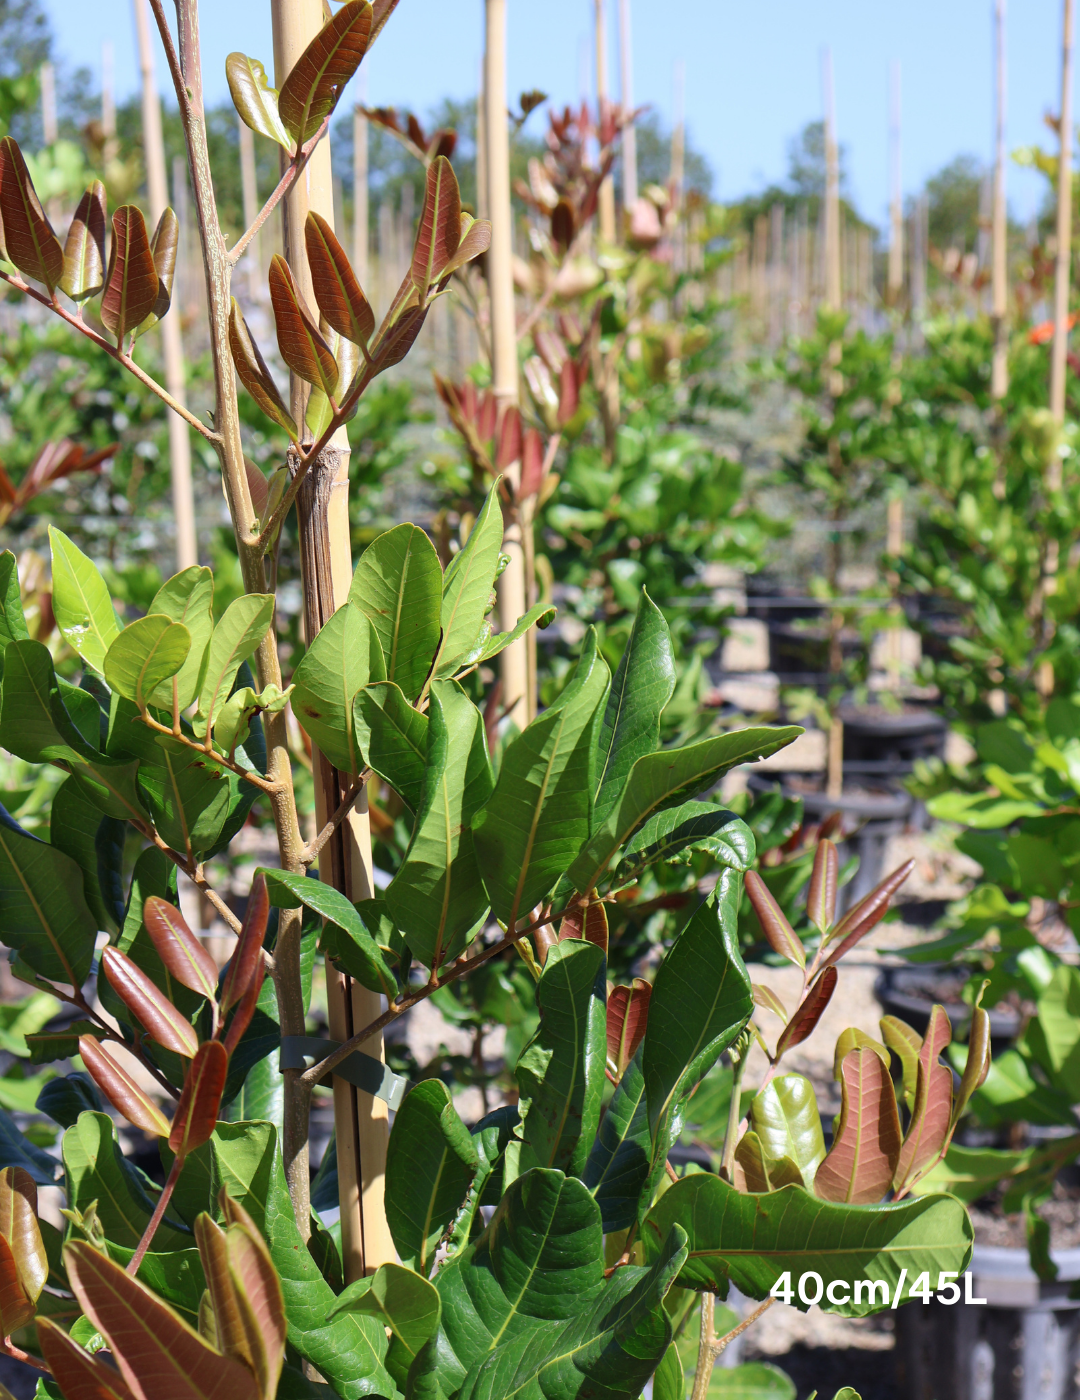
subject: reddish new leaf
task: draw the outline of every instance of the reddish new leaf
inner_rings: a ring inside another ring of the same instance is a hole
[[[425,197],[415,241],[411,270],[413,282],[419,292],[421,303],[425,302],[432,284],[438,282],[457,251],[461,240],[461,210],[458,183],[449,161],[440,155],[427,169]]]
[[[828,958],[829,965],[836,963],[884,918],[892,898],[904,883],[915,867],[915,859],[910,859],[887,877],[847,913],[829,936],[830,943],[842,940]]]
[[[326,220],[314,212],[308,214],[305,229],[305,240],[316,300],[327,323],[342,336],[354,344],[366,346],[375,328],[374,314],[343,249]]]
[[[211,1000],[215,997],[218,977],[216,963],[199,939],[192,931],[178,908],[160,897],[150,896],[144,903],[143,922],[158,955],[167,971],[182,985]]]
[[[135,1126],[152,1135],[168,1137],[170,1124],[156,1105],[130,1075],[93,1036],[81,1036],[78,1042],[80,1054],[93,1081],[117,1111]]]
[[[63,1254],[72,1288],[85,1314],[106,1339],[135,1400],[260,1400],[257,1383],[244,1366],[212,1349],[175,1312],[117,1264],[85,1242],[69,1244]]]
[[[757,984],[752,984],[752,994],[755,1005],[771,1011],[786,1025],[789,1018],[788,1013],[782,1002],[773,990],[763,985]]]
[[[297,426],[282,398],[257,345],[254,341],[234,297],[231,307],[229,326],[229,343],[232,356],[239,378],[251,397],[267,416],[285,430],[294,441],[298,436]]]
[[[152,312],[139,326],[140,332],[146,331],[164,317],[170,308],[179,239],[179,226],[176,214],[167,206],[160,218],[151,243],[151,249],[158,278],[158,292]]]
[[[319,329],[316,319],[301,295],[286,261],[279,253],[271,259],[269,286],[277,330],[278,343],[282,358],[291,371],[307,383],[321,389],[329,397],[333,396],[337,388],[339,373],[335,358]]]
[[[894,1089],[890,1075],[878,1055],[871,1048],[851,1051],[842,1064],[842,1106],[831,1149],[817,1170],[814,1191],[822,1199],[857,1204],[878,1203],[890,1189],[901,1148],[901,1136]]]
[[[985,1080],[989,1071],[991,1059],[990,1028],[989,1014],[980,1006],[975,1005],[969,1034],[967,1059],[956,1096],[950,1128],[954,1128],[962,1115],[972,1094]]]
[[[558,942],[571,938],[583,939],[601,948],[607,956],[609,931],[606,907],[602,902],[594,902],[587,905],[576,904],[568,910],[560,922],[557,937]]]
[[[373,14],[369,42],[369,48],[385,25],[396,8],[400,0],[373,0]]]
[[[27,1293],[22,1280],[18,1261],[11,1245],[4,1237],[0,1235],[0,1336],[9,1336],[26,1326],[33,1320],[36,1310],[35,1302]]]
[[[184,1157],[208,1140],[215,1128],[228,1068],[228,1052],[219,1040],[203,1042],[188,1071],[169,1135],[169,1148],[179,1157]]]
[[[264,941],[269,915],[270,906],[265,877],[260,873],[254,879],[236,948],[225,975],[221,998],[221,1005],[223,1012],[243,997],[255,975],[258,964],[262,962]]]
[[[367,49],[372,29],[372,9],[368,0],[349,0],[312,40],[282,84],[278,98],[278,111],[284,126],[300,145],[308,141],[334,109],[344,88],[358,67]]]
[[[577,413],[580,397],[579,380],[574,361],[565,358],[559,370],[560,390],[557,420],[560,428],[565,427]]]
[[[439,273],[439,286],[444,286],[452,274],[488,251],[491,241],[491,223],[487,220],[472,220],[470,216],[462,215],[461,222],[460,238],[455,252]]]
[[[838,855],[836,847],[831,841],[821,840],[817,847],[807,894],[807,914],[811,923],[824,934],[834,921],[838,880]]]
[[[646,1031],[651,985],[642,979],[636,978],[631,986],[615,986],[608,996],[606,1025],[608,1058],[616,1067],[617,1076],[621,1077],[644,1037]]]
[[[401,362],[412,347],[426,319],[428,308],[413,306],[396,312],[392,322],[387,315],[371,349],[372,358],[381,372]],[[412,280],[406,279],[410,287]]]
[[[503,413],[498,428],[496,450],[496,470],[502,472],[520,461],[522,450],[522,423],[520,411],[515,405],[508,405]]]
[[[538,430],[530,427],[524,434],[522,446],[522,458],[521,481],[518,493],[519,499],[524,500],[538,493],[543,485],[545,460],[543,441]]]
[[[167,1049],[187,1058],[193,1057],[198,1049],[198,1037],[192,1024],[128,956],[115,947],[109,947],[103,952],[101,961],[108,980],[124,1004],[138,1020],[150,1038]]]
[[[76,302],[98,294],[104,284],[106,211],[106,191],[101,181],[94,181],[83,195],[72,220],[64,247],[62,276],[59,283],[61,289]]]
[[[115,337],[118,345],[153,312],[159,296],[160,281],[142,213],[135,205],[123,205],[114,213],[112,221],[112,238],[108,271],[101,303],[101,321]]]
[[[37,1321],[37,1332],[42,1354],[66,1400],[134,1400],[131,1391],[119,1372],[75,1343],[51,1320],[43,1318]]]
[[[38,198],[21,152],[13,138],[6,136],[0,143],[0,216],[7,257],[24,275],[45,284],[51,294],[60,283],[64,269],[64,253]]]
[[[812,983],[806,996],[781,1034],[777,1044],[776,1059],[788,1050],[801,1043],[812,1033],[834,992],[838,976],[835,968],[826,967]]]
[[[256,964],[254,974],[236,1009],[224,1038],[224,1044],[228,1055],[232,1055],[254,1016],[265,975],[265,962],[261,957]]]
[[[21,1168],[10,1166],[0,1171],[0,1235],[10,1246],[21,1286],[31,1303],[36,1302],[48,1276],[48,1262],[37,1219],[37,1188],[29,1174]]]
[[[745,890],[767,940],[774,952],[800,967],[805,967],[805,952],[802,942],[794,932],[779,905],[757,872],[749,871],[745,878]]]

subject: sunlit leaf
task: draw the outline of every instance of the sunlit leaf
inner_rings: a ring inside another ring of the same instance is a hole
[[[160,281],[142,212],[134,205],[123,205],[113,214],[109,264],[102,296],[100,312],[102,323],[115,337],[118,345],[153,312],[158,300]]]
[[[226,58],[226,76],[234,105],[241,118],[249,128],[272,139],[289,151],[293,150],[293,143],[279,115],[277,90],[271,87],[262,63],[239,52],[232,52]]]
[[[352,343],[366,347],[375,328],[374,314],[343,249],[328,222],[315,212],[309,212],[305,226],[305,239],[315,298],[321,312],[330,326]]]
[[[877,1053],[870,1049],[857,1049],[848,1054],[841,1067],[842,1105],[832,1147],[817,1171],[814,1186],[817,1195],[823,1199],[854,1204],[869,1204],[881,1201],[891,1187],[901,1149],[901,1136],[894,1089],[888,1070]]]
[[[283,125],[300,145],[316,133],[323,121],[334,109],[344,88],[359,65],[366,51],[372,26],[372,7],[366,0],[348,0],[314,38],[289,73],[279,90],[278,107]]]
[[[242,383],[259,408],[295,440],[299,437],[296,424],[284,401],[239,309],[238,303],[232,298],[229,326],[229,345],[236,371]]]
[[[82,301],[99,293],[104,285],[105,259],[106,191],[101,181],[95,180],[87,189],[76,208],[64,247],[62,276],[59,283],[60,289],[75,301]]]
[[[292,372],[307,383],[320,389],[329,397],[333,396],[338,386],[339,372],[335,356],[318,328],[318,323],[297,287],[291,271],[283,257],[276,253],[270,262],[269,285],[280,353],[284,362]]]
[[[0,143],[0,216],[7,256],[24,275],[44,284],[51,294],[59,284],[64,272],[64,252],[43,210],[31,180],[21,151],[12,137],[6,135]]]

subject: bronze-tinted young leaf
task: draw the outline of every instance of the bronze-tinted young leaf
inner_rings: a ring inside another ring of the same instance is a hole
[[[794,932],[779,905],[757,872],[749,871],[745,877],[745,890],[767,940],[774,952],[800,967],[805,967],[805,952],[802,942]]]
[[[313,314],[301,295],[286,261],[279,253],[271,259],[269,286],[277,330],[278,343],[282,358],[291,371],[306,382],[321,389],[329,397],[334,396],[338,381],[338,367],[332,351],[321,334]]]
[[[253,1312],[239,1292],[229,1266],[229,1253],[225,1231],[204,1211],[195,1219],[194,1228],[196,1241],[213,1307],[215,1327],[215,1343],[218,1350],[244,1365],[259,1384],[260,1396],[267,1397],[260,1373],[265,1371],[265,1350],[254,1322]]]
[[[178,908],[160,897],[152,896],[146,899],[143,908],[143,922],[158,955],[167,971],[182,985],[211,1000],[215,997],[217,985],[217,966],[211,955],[192,931]]]
[[[894,1187],[898,1190],[910,1182],[939,1157],[946,1147],[952,1115],[953,1081],[951,1069],[941,1065],[936,1056],[931,1055],[932,1043],[928,1036],[920,1052],[917,1068],[916,1089],[908,1131],[903,1143],[894,1178]]]
[[[0,1171],[0,1235],[9,1245],[14,1261],[17,1277],[23,1292],[31,1304],[36,1303],[48,1276],[49,1265],[37,1218],[37,1187],[28,1172],[21,1167],[9,1166]],[[9,1335],[10,1329],[2,1335]]]
[[[63,252],[63,270],[59,283],[60,289],[76,302],[96,295],[104,286],[106,210],[106,192],[102,181],[94,181],[83,194],[71,223]]]
[[[149,329],[163,318],[170,308],[179,239],[179,225],[176,215],[170,207],[166,207],[160,218],[151,242],[151,249],[158,278],[158,293],[151,313],[139,326],[140,333]]]
[[[595,901],[587,905],[576,904],[565,914],[560,923],[557,935],[557,941],[561,942],[569,938],[577,938],[594,944],[602,949],[606,956],[608,951],[609,931],[606,907],[603,902]]]
[[[913,1106],[917,1083],[917,1070],[919,1055],[923,1041],[916,1031],[906,1023],[893,1016],[886,1016],[879,1021],[883,1042],[900,1059],[903,1077],[903,1090],[905,1101],[910,1110]]]
[[[315,296],[321,312],[330,326],[353,344],[366,346],[375,328],[374,314],[343,249],[326,220],[314,212],[308,214],[305,229],[305,240]]]
[[[817,1170],[814,1186],[815,1193],[822,1199],[857,1204],[878,1203],[890,1189],[901,1148],[900,1128],[892,1080],[880,1057],[869,1048],[851,1051],[842,1065],[842,1106],[831,1149]]]
[[[36,1310],[35,1301],[28,1296],[22,1284],[18,1262],[13,1248],[4,1237],[0,1235],[0,1326],[5,1337],[26,1327],[33,1320]]]
[[[168,1137],[170,1124],[157,1106],[128,1073],[94,1037],[83,1035],[78,1040],[79,1053],[93,1081],[117,1111],[135,1126],[152,1135]]]
[[[298,436],[297,427],[277,388],[272,375],[250,333],[234,297],[231,307],[229,326],[230,349],[238,376],[252,398],[265,414],[286,431],[294,441]]]
[[[277,90],[271,87],[262,63],[239,52],[228,54],[226,61],[226,75],[231,95],[238,114],[249,128],[277,142],[287,150],[292,151],[293,143],[281,120],[278,106],[279,96]]]
[[[635,978],[631,986],[620,985],[613,988],[608,996],[606,1028],[608,1058],[616,1067],[616,1074],[621,1077],[632,1059],[646,1032],[651,985],[643,979]]]
[[[969,1036],[967,1057],[951,1118],[950,1128],[954,1128],[962,1115],[972,1094],[985,1080],[989,1071],[991,1059],[990,1028],[989,1014],[980,1006],[976,1006],[973,1013]]]
[[[382,30],[397,6],[400,0],[373,0],[373,14],[368,46],[372,44]]]
[[[371,350],[372,357],[380,373],[401,362],[412,348],[428,314],[428,307],[408,307],[398,315],[392,324],[387,324],[386,317]],[[411,288],[411,277],[408,282]]]
[[[783,1031],[777,1043],[776,1058],[806,1039],[812,1032],[828,1004],[835,989],[838,975],[834,967],[825,967],[811,985],[804,999]]]
[[[757,1006],[769,1010],[779,1017],[785,1025],[789,1019],[788,1012],[780,999],[772,989],[759,984],[752,984],[752,992],[754,1001]]]
[[[372,9],[368,0],[348,0],[310,43],[282,84],[278,100],[278,109],[284,126],[300,145],[317,132],[324,119],[333,111],[345,86],[354,74],[366,51],[372,26]]]
[[[886,1068],[890,1068],[891,1062],[890,1052],[886,1047],[858,1028],[851,1027],[846,1029],[839,1035],[834,1052],[833,1079],[839,1082],[841,1078],[841,1068],[846,1056],[853,1050],[866,1048],[878,1054]]]
[[[228,1052],[219,1040],[203,1042],[189,1067],[169,1135],[169,1146],[176,1156],[184,1157],[208,1141],[214,1132],[228,1068]]]
[[[45,284],[51,294],[59,284],[64,272],[64,253],[38,198],[20,149],[12,137],[6,135],[0,143],[0,220],[8,259],[26,276]]]
[[[835,912],[839,867],[837,849],[831,841],[821,840],[817,847],[807,894],[807,914],[811,923],[823,934],[831,925],[835,916]]]
[[[101,963],[109,982],[121,1000],[137,1019],[151,1039],[175,1053],[187,1058],[194,1057],[198,1048],[198,1038],[193,1026],[140,968],[125,954],[111,945],[102,954]]]
[[[461,210],[458,183],[450,162],[440,155],[427,169],[425,196],[414,247],[411,269],[413,281],[420,295],[421,303],[426,301],[430,287],[440,280],[444,270],[456,253],[461,239]]]
[[[210,1348],[176,1312],[116,1263],[87,1243],[75,1242],[64,1248],[64,1260],[71,1285],[85,1314],[103,1336],[136,1400],[260,1400],[256,1381],[242,1365]]]
[[[65,1400],[134,1400],[132,1393],[120,1373],[99,1358],[88,1353],[50,1319],[40,1318],[36,1325],[42,1354]]]
[[[254,879],[237,945],[225,976],[221,998],[222,1011],[226,1011],[245,994],[263,957],[263,945],[268,921],[270,905],[265,877],[260,873]]]
[[[231,1057],[254,1016],[265,975],[265,960],[260,957],[255,966],[254,973],[245,991],[229,1024],[227,1033],[224,1038],[224,1044],[227,1052]]]
[[[139,326],[154,309],[159,293],[159,278],[142,213],[135,205],[120,206],[113,215],[109,266],[101,302],[101,320],[120,345],[128,334]]]
[[[910,859],[895,870],[850,910],[846,914],[829,936],[829,943],[839,943],[828,959],[829,964],[837,962],[884,918],[892,898],[908,878],[915,866],[915,859]]]
[[[461,237],[454,254],[442,268],[439,274],[440,285],[444,285],[449,276],[465,265],[488,251],[491,241],[491,225],[489,220],[469,220],[466,227],[466,216],[463,216]]]

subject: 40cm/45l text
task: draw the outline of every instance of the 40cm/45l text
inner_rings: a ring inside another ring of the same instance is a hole
[[[985,1305],[988,1300],[973,1296],[973,1278],[969,1270],[961,1276],[954,1271],[943,1271],[938,1274],[936,1291],[932,1285],[930,1272],[920,1273],[904,1291],[908,1271],[902,1268],[893,1288],[884,1280],[859,1279],[855,1280],[833,1279],[826,1286],[820,1274],[814,1271],[803,1272],[798,1279],[797,1287],[793,1287],[791,1270],[782,1273],[770,1290],[770,1294],[786,1304],[797,1303],[809,1306],[825,1301],[831,1305],[866,1304],[871,1306],[897,1308],[899,1304],[917,1298],[927,1305],[934,1298],[947,1305],[959,1303]],[[962,1291],[959,1280],[962,1276]]]

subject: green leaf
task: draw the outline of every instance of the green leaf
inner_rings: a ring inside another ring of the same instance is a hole
[[[682,1363],[677,1346],[673,1342],[667,1349],[653,1377],[653,1400],[686,1400],[686,1386]]]
[[[603,1118],[581,1176],[600,1206],[605,1234],[628,1229],[638,1217],[640,1203],[653,1171],[653,1167],[644,1078],[641,1065],[643,1050],[639,1047],[617,1086]]]
[[[349,592],[349,599],[370,621],[378,634],[385,664],[385,679],[397,684],[410,701],[421,693],[439,643],[442,571],[437,552],[425,532],[413,524],[402,524],[378,536],[360,557]]]
[[[239,803],[246,800],[248,808],[255,792],[235,775],[229,772],[210,756],[193,755],[188,747],[163,739],[159,752],[159,766],[140,765],[137,780],[139,793],[159,833],[174,850],[200,858],[212,852]]]
[[[948,1192],[967,1204],[971,1204],[994,1191],[999,1183],[1017,1175],[1029,1167],[1038,1151],[1037,1146],[1018,1151],[1006,1151],[989,1148],[968,1148],[952,1143],[943,1159],[912,1186],[912,1193],[919,1196]]]
[[[770,1363],[755,1361],[728,1368],[716,1367],[711,1376],[706,1400],[796,1400],[796,1386],[785,1373]]]
[[[89,800],[75,778],[67,778],[54,794],[50,818],[50,844],[76,862],[82,871],[84,898],[99,931],[116,932],[118,924],[115,911],[103,891],[99,873],[101,852],[108,849],[108,839],[118,834],[112,829],[118,826],[121,844],[126,831],[124,824],[103,816],[99,808]]]
[[[491,636],[482,649],[478,661],[482,663],[491,659],[525,635],[534,625],[541,630],[546,629],[558,610],[552,605],[540,603],[536,605],[520,618],[512,629]]]
[[[385,1365],[400,1389],[404,1391],[409,1368],[424,1345],[436,1332],[440,1320],[441,1300],[435,1287],[418,1273],[392,1262],[379,1267],[373,1277],[364,1278],[348,1286],[338,1299],[331,1316],[348,1311],[370,1315],[391,1332]]]
[[[813,1085],[804,1075],[789,1073],[777,1077],[754,1098],[750,1113],[753,1130],[757,1133],[767,1163],[779,1162],[786,1157],[797,1165],[806,1188],[812,1188],[817,1170],[826,1154],[823,1132]]]
[[[398,686],[387,681],[362,687],[353,701],[353,722],[357,745],[363,762],[394,789],[415,814],[423,801],[428,739],[428,717],[411,706]]]
[[[59,1078],[53,1078],[39,1093],[36,1106],[38,1112],[45,1114],[64,1129],[74,1126],[83,1111],[102,1112],[104,1107],[99,1092],[88,1074],[78,1072]]]
[[[693,801],[657,813],[646,822],[629,842],[615,875],[615,884],[633,883],[645,868],[659,861],[688,863],[693,851],[706,851],[718,864],[744,872],[752,867],[756,854],[753,832],[736,814],[709,803]]]
[[[783,1273],[790,1272],[794,1282],[808,1269],[819,1273],[826,1288],[834,1280],[879,1282],[888,1286],[888,1303],[882,1303],[880,1286],[871,1302],[865,1289],[859,1302],[833,1304],[822,1299],[822,1309],[850,1316],[864,1316],[892,1303],[903,1268],[907,1270],[899,1302],[906,1301],[920,1273],[950,1270],[961,1275],[971,1259],[972,1228],[963,1204],[950,1196],[926,1197],[890,1205],[856,1206],[820,1201],[795,1185],[760,1195],[742,1195],[716,1175],[697,1174],[675,1183],[648,1213],[641,1237],[647,1259],[654,1257],[676,1224],[688,1231],[688,1256],[678,1282],[695,1289],[714,1289],[726,1296],[729,1281],[750,1297],[763,1300]],[[806,1311],[796,1292],[795,1305]]]
[[[370,621],[355,604],[348,602],[338,609],[317,635],[294,674],[293,708],[298,720],[314,742],[334,766],[344,772],[355,774],[360,771],[360,753],[354,728],[353,701],[359,690],[368,683],[385,680],[385,667],[378,635]]]
[[[455,681],[436,681],[431,686],[424,790],[410,844],[385,896],[391,916],[404,934],[414,957],[434,970],[458,955],[489,908],[474,847],[471,819],[491,795],[493,787],[483,716]]]
[[[80,1114],[75,1124],[63,1134],[62,1149],[69,1208],[85,1212],[92,1202],[97,1201],[97,1214],[109,1242],[133,1249],[137,1246],[155,1206],[135,1169],[121,1153],[113,1120],[105,1113],[87,1111]],[[154,1242],[158,1249],[182,1249],[191,1245],[191,1239],[163,1222],[156,1233]]]
[[[1022,1120],[1041,1126],[1073,1126],[1072,1101],[1069,1095],[1035,1079],[1028,1063],[1018,1049],[1010,1048],[992,1060],[987,1078],[972,1096],[971,1107],[983,1124],[994,1127]],[[958,1073],[962,1073],[966,1059],[966,1045],[950,1046],[950,1056]]]
[[[337,1300],[300,1236],[289,1196],[274,1126],[268,1123],[219,1123],[209,1144],[210,1179],[198,1176],[207,1195],[204,1207],[220,1221],[217,1197],[222,1186],[249,1213],[266,1240],[282,1286],[288,1327],[287,1340],[330,1383],[342,1400],[360,1400],[364,1395],[394,1396],[393,1382],[384,1365],[388,1345],[383,1327],[373,1318],[355,1312],[331,1316]],[[188,1162],[198,1170],[200,1163]]]
[[[273,595],[243,594],[231,603],[214,629],[208,651],[205,673],[199,690],[198,713],[205,722],[207,732],[211,731],[217,709],[229,698],[240,665],[253,654],[271,625],[275,603]]]
[[[4,550],[0,555],[0,646],[5,646],[9,641],[28,640],[29,636],[21,603],[21,596],[16,558],[11,550]]]
[[[58,680],[49,650],[43,643],[28,640],[9,643],[5,649],[3,707],[0,711],[0,745],[31,763],[55,762],[67,765],[101,761],[96,742],[100,725],[98,706],[89,695]],[[73,702],[74,714],[68,710],[66,700]]]
[[[52,554],[53,607],[58,627],[64,637],[85,663],[103,674],[105,655],[121,628],[104,580],[95,565],[59,530],[50,525],[49,532]]]
[[[106,655],[104,666],[105,678],[111,688],[132,702],[142,711],[150,705],[159,686],[177,674],[185,662],[191,646],[191,637],[186,627],[160,614],[150,614],[128,626],[115,638]]]
[[[440,1080],[427,1079],[408,1092],[395,1118],[388,1145],[385,1196],[387,1221],[402,1263],[426,1276],[431,1272],[437,1246],[463,1203],[480,1161],[472,1139],[453,1107],[450,1091]]]
[[[554,704],[534,720],[507,746],[492,797],[473,822],[481,870],[495,914],[508,928],[522,910],[531,910],[555,885],[589,833],[590,811],[592,729],[608,683],[609,671],[597,649],[595,633],[589,629],[575,675]]]
[[[537,990],[541,1024],[518,1060],[515,1072],[520,1091],[518,1108],[522,1119],[520,1151],[509,1148],[508,1161],[520,1174],[535,1166],[560,1169],[578,1177],[585,1167],[599,1124],[605,1078],[606,1050],[606,962],[602,948],[582,940],[568,939],[550,947]]]
[[[641,757],[635,761],[615,806],[568,871],[578,890],[585,892],[595,887],[618,849],[654,812],[679,804],[716,783],[723,774],[739,764],[775,753],[804,731],[799,726],[761,727],[729,732],[679,749],[664,750]]]
[[[1080,1099],[1080,971],[1064,964],[1056,969],[1050,983],[1038,1000],[1038,1025],[1041,1030],[1041,1057],[1055,1087],[1067,1093],[1074,1104]]]
[[[19,1001],[0,1006],[0,1048],[12,1055],[23,1058],[29,1054],[26,1037],[40,1031],[61,1010],[61,1004],[57,998],[47,992],[33,992]]]
[[[662,962],[654,983],[643,1050],[643,1066],[650,1125],[655,1138],[664,1120],[678,1113],[678,1104],[743,1029],[752,1014],[753,1004],[750,979],[739,952],[736,920],[725,905],[725,885],[740,883],[737,873],[724,870],[715,892],[698,908]]]
[[[15,1121],[7,1111],[0,1107],[0,1171],[11,1165],[25,1170],[38,1185],[52,1185],[56,1178],[56,1162],[51,1156],[29,1141],[18,1127]]]
[[[485,1116],[471,1132],[479,1164],[463,1203],[446,1235],[446,1260],[459,1255],[473,1237],[483,1229],[485,1223],[479,1212],[481,1204],[496,1204],[500,1196],[501,1173],[497,1170],[504,1161],[506,1151],[520,1120],[516,1105],[504,1105]]]
[[[497,481],[489,493],[465,545],[452,559],[443,579],[440,623],[442,634],[432,673],[436,679],[447,676],[477,660],[487,639],[482,636],[485,618],[491,605],[494,582],[502,549],[503,522]]]
[[[327,933],[334,927],[339,930],[348,951],[347,957],[341,938],[335,945],[332,955],[343,963],[350,974],[371,990],[381,992],[392,998],[397,992],[397,982],[392,969],[378,944],[365,926],[357,910],[341,892],[314,878],[295,873],[272,869],[263,869],[271,904],[279,908],[296,908],[304,906],[328,921]]]
[[[214,591],[213,573],[208,567],[191,566],[166,581],[158,591],[149,607],[149,614],[161,614],[186,627],[191,637],[190,650],[176,678],[180,709],[185,711],[199,693],[213,628],[212,608]],[[168,709],[172,706],[172,681],[161,688],[154,703]]]
[[[597,762],[594,821],[600,826],[614,806],[636,759],[660,749],[660,716],[674,693],[676,678],[669,628],[661,611],[643,590],[628,644],[619,662],[597,734]]]
[[[294,144],[279,115],[277,89],[270,87],[263,63],[238,52],[232,52],[226,58],[226,75],[232,100],[240,117],[249,128],[272,139],[291,152]]]
[[[199,1253],[196,1248],[180,1248],[165,1252],[146,1252],[135,1276],[154,1293],[180,1312],[186,1322],[197,1330],[200,1299],[207,1285]],[[107,1241],[107,1251],[110,1259],[126,1268],[134,1254],[134,1249]]]
[[[79,989],[89,975],[97,931],[97,922],[86,902],[83,886],[83,874],[78,864],[68,855],[25,832],[0,805],[0,924],[5,945],[16,950],[27,965],[42,977]]]

